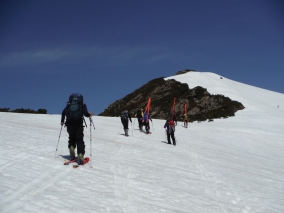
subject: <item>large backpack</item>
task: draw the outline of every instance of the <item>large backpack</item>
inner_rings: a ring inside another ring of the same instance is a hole
[[[175,132],[175,126],[174,121],[170,119],[168,122],[168,128],[169,126],[168,131],[168,133],[171,134],[173,132]]]
[[[80,94],[75,93],[70,95],[69,100],[67,103],[67,109],[66,116],[69,121],[72,121],[81,120],[83,116],[83,96]]]
[[[173,120],[170,120],[169,123],[170,126],[174,126],[175,125]]]
[[[121,121],[128,121],[128,111],[126,110],[127,111],[123,111],[121,115]]]

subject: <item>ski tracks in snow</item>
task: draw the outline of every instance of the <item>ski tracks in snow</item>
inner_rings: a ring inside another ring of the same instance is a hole
[[[210,164],[205,163],[210,159],[205,159],[201,152],[197,150],[193,150],[187,147],[191,146],[185,146],[183,150],[189,154],[195,167],[198,169],[200,177],[200,184],[202,184],[206,194],[209,205],[210,206],[208,210],[210,212],[220,212],[229,213],[236,212],[247,213],[251,212],[251,207],[247,206],[242,198],[243,196],[239,195],[237,189],[236,191],[236,186],[226,184],[224,183],[228,183],[222,175],[217,173],[212,169],[210,168]],[[193,139],[193,143],[203,143],[196,138]],[[238,209],[238,211],[235,210]]]
[[[122,212],[139,212],[136,205],[131,205],[131,203],[138,198],[135,193],[134,187],[138,182],[134,179],[138,176],[132,171],[131,158],[136,154],[130,151],[133,150],[129,148],[133,146],[130,144],[134,142],[130,137],[122,137],[124,138],[119,137],[116,141],[120,142],[119,143],[119,150],[115,155],[111,157],[112,164],[110,169],[113,173],[114,187],[114,195],[117,200],[117,204],[120,208]]]
[[[55,182],[59,182],[67,176],[68,170],[63,171],[57,166],[56,168],[46,171],[34,178],[35,173],[26,178],[30,178],[32,180],[27,184],[23,185],[16,189],[12,190],[11,189],[4,194],[3,195],[4,199],[1,200],[1,206],[6,206],[5,210],[0,212],[15,212],[20,211],[20,208],[23,207],[23,203],[28,203],[32,204],[30,206],[26,204],[24,206],[26,212],[30,208],[35,211],[37,208],[38,212],[43,207],[45,202],[48,197],[46,197],[38,202],[36,200],[37,195],[45,195],[44,191],[49,188],[53,186]],[[19,202],[14,202],[16,200]]]

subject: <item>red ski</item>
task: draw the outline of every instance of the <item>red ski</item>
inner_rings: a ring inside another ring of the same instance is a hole
[[[68,161],[64,160],[64,165],[70,165],[68,164],[76,162],[77,158],[73,159],[75,160],[70,160]]]
[[[82,165],[78,165],[77,163],[77,165],[73,165],[73,168],[78,168],[76,167],[82,166],[88,163],[90,159],[88,158],[90,157],[86,157],[86,159],[85,157]]]

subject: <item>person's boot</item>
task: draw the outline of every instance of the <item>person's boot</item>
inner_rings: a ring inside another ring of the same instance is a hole
[[[79,165],[83,165],[84,163],[84,155],[81,153],[79,153],[78,158],[78,163]]]
[[[69,149],[70,153],[70,160],[75,160],[75,153],[73,145],[72,147],[71,145]]]
[[[128,129],[126,129],[125,132],[125,136],[129,136],[128,133]]]

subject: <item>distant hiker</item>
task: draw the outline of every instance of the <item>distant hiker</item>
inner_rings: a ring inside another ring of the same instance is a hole
[[[148,134],[150,133],[149,129],[150,130],[149,120],[151,120],[152,123],[152,120],[150,114],[146,111],[145,113],[144,111],[143,124],[144,124],[146,133]]]
[[[165,124],[164,127],[166,129],[168,144],[171,144],[170,136],[172,139],[174,147],[176,144],[174,132],[175,132],[175,124],[173,120],[174,119],[168,119]]]
[[[175,111],[173,111],[172,116],[173,120],[175,123],[176,126],[177,124],[176,114]]]
[[[82,95],[76,93],[72,93],[69,98],[69,101],[67,102],[67,106],[63,109],[61,119],[61,125],[63,125],[65,120],[65,116],[67,117],[65,124],[66,128],[67,126],[67,131],[69,135],[68,148],[69,148],[71,160],[75,160],[75,151],[74,151],[77,145],[78,164],[83,164],[85,151],[84,134],[83,122],[84,118],[83,116],[90,117],[94,114],[92,112],[88,112],[86,104],[84,104]]]
[[[135,115],[136,118],[137,116],[138,124],[140,131],[142,131],[143,124],[142,120],[143,120],[144,113],[143,112],[143,108],[139,109],[138,109]]]
[[[184,114],[184,127],[187,128],[188,126],[188,115],[186,114]]]
[[[175,123],[176,126],[177,124],[176,112],[171,110],[169,115],[169,119],[172,119]]]
[[[125,136],[129,136],[128,133],[128,129],[129,131],[128,126],[128,118],[131,122],[132,123],[131,117],[128,111],[126,110],[122,112],[120,118],[121,116],[121,121],[123,125],[125,134]]]

